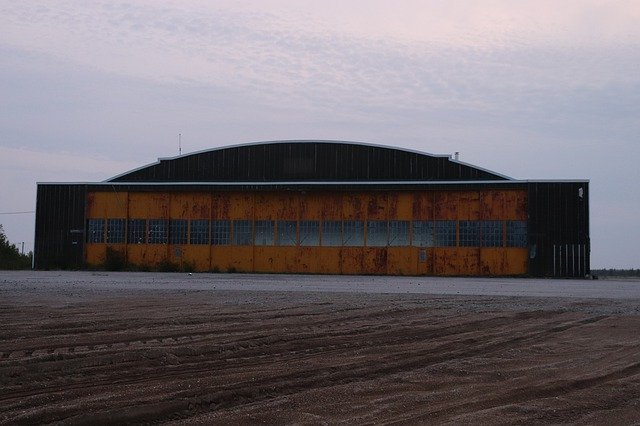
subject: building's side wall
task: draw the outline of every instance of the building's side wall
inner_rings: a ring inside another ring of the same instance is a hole
[[[366,230],[368,221],[400,221],[412,227],[413,221],[453,221],[455,225],[455,240],[452,247],[441,247],[436,244],[420,247],[410,240],[401,246],[371,246],[365,230],[362,244],[355,246],[325,246],[279,245],[276,229],[273,243],[265,245],[249,245],[229,244],[200,244],[170,244],[130,243],[110,244],[107,237],[100,243],[87,242],[85,259],[89,265],[104,264],[107,246],[121,251],[131,264],[155,267],[166,261],[179,265],[191,264],[200,271],[274,272],[342,274],[453,275],[524,275],[528,273],[528,247],[508,247],[506,236],[506,221],[527,221],[527,191],[516,189],[481,190],[369,191],[356,193],[311,191],[265,192],[90,192],[87,197],[87,220],[126,219],[144,219],[148,230],[150,220],[166,220],[185,219],[190,225],[194,220],[229,221],[247,220],[254,224],[260,221],[273,221],[277,228],[277,221],[294,221],[298,226],[295,232],[299,240],[301,221],[317,221],[324,226],[325,221],[362,222]],[[466,221],[500,221],[502,239],[498,247],[462,246],[460,227]],[[209,238],[214,234],[210,227]]]
[[[84,265],[84,252],[85,204],[86,186],[81,184],[40,184],[37,188],[35,238],[34,255],[34,265],[36,269],[48,269],[52,268],[79,269]]]
[[[530,274],[534,276],[557,277],[573,277],[580,278],[590,274],[589,200],[589,187],[588,182],[533,182],[528,184],[529,212]]]

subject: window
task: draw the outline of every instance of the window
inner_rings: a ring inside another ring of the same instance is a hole
[[[342,221],[323,221],[322,236],[322,246],[342,246]]]
[[[409,221],[389,221],[389,246],[409,246]]]
[[[128,221],[128,238],[127,240],[128,244],[142,244],[146,243],[146,221],[143,219],[132,219]]]
[[[104,243],[104,219],[87,219],[87,243]]]
[[[434,245],[438,247],[452,247],[456,246],[456,221],[435,221],[434,234],[435,238],[434,241]]]
[[[418,247],[434,247],[434,223],[431,221],[413,221],[412,226],[412,245]]]
[[[107,219],[107,243],[120,244],[125,243],[125,219]]]
[[[274,245],[274,221],[265,220],[255,221],[255,245],[260,246],[270,246]]]
[[[212,236],[211,245],[229,245],[231,242],[231,226],[229,220],[213,220],[212,223]],[[243,223],[249,224],[249,233],[248,237],[250,241],[251,233],[250,225],[249,221],[239,221]],[[249,245],[250,243],[244,243]],[[242,224],[240,227],[242,228]]]
[[[367,246],[372,247],[382,247],[387,245],[388,240],[388,236],[387,221],[367,221]]]
[[[148,236],[148,240],[149,244],[166,244],[168,240],[168,228],[168,221],[163,219],[150,219],[149,222]]]
[[[296,225],[297,225],[296,221],[277,221],[277,244],[280,246],[295,246],[297,239],[296,230],[297,232]]]
[[[482,243],[482,247],[503,247],[503,221],[481,221]]]
[[[343,226],[343,246],[364,246],[364,221],[344,221]]]
[[[319,235],[320,226],[319,221],[300,221],[300,246],[319,246],[320,242]]]
[[[527,221],[507,221],[506,234],[507,243],[507,247],[526,247],[528,243],[527,240]]]
[[[186,244],[188,235],[187,220],[179,219],[171,219],[170,222],[170,228],[169,235],[171,244]]]
[[[252,245],[253,241],[252,230],[252,222],[248,220],[237,220],[233,222],[234,226],[233,230],[234,232],[233,237],[233,241],[234,245]]]
[[[460,221],[459,225],[460,227],[460,247],[480,247],[480,222],[476,221]]]
[[[190,226],[191,224],[190,235],[190,244],[209,244],[209,220],[192,220]]]

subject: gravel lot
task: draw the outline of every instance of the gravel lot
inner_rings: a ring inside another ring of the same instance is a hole
[[[398,277],[56,272],[0,272],[0,422],[7,424],[63,422],[189,423],[286,423],[309,424],[338,423],[586,423],[629,424],[640,420],[640,281],[607,281]]]

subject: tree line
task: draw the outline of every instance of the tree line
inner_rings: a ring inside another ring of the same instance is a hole
[[[0,270],[9,270],[30,269],[32,265],[32,260],[33,254],[31,251],[27,254],[22,254],[15,245],[9,242],[4,232],[2,225],[0,223]]]

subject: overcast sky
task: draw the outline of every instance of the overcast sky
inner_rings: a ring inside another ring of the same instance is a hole
[[[0,213],[34,210],[36,181],[98,181],[176,153],[178,136],[181,132],[184,152],[255,141],[286,139],[334,139],[384,144],[442,155],[459,151],[463,161],[520,179],[591,179],[592,267],[640,267],[640,226],[637,219],[640,208],[640,1],[462,1],[390,0],[122,1],[0,1]],[[26,241],[26,250],[33,247],[34,215],[0,215],[0,219],[11,242]]]

